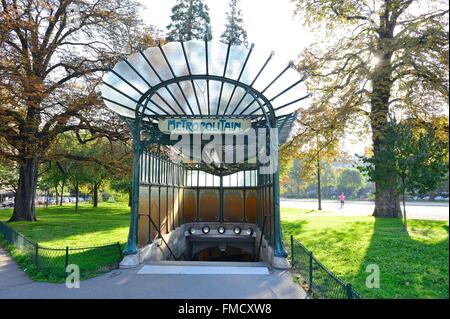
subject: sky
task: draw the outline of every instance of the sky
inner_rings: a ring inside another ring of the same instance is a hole
[[[259,48],[267,49],[268,53],[273,50],[277,56],[287,60],[285,61],[295,60],[300,51],[313,40],[313,35],[306,30],[302,25],[300,19],[293,16],[294,8],[294,4],[289,0],[240,0],[240,7],[242,12],[246,30],[247,30],[249,43],[253,43]],[[174,0],[140,0],[146,6],[146,10],[141,14],[146,22],[155,25],[164,30],[170,22],[171,9],[177,1]],[[228,0],[204,0],[210,9],[211,26],[213,34],[213,38],[218,38],[224,30],[226,14],[228,10]],[[292,41],[295,34],[298,40]]]
[[[247,31],[249,43],[254,43],[256,47],[268,52],[273,51],[278,58],[288,61],[295,61],[302,50],[306,47],[313,43],[317,35],[310,31],[302,25],[302,20],[294,15],[295,6],[291,0],[240,0],[240,7],[242,11],[245,27]],[[142,17],[146,23],[154,25],[162,30],[166,30],[166,26],[170,23],[171,8],[175,5],[176,0],[140,0],[146,8],[142,13]],[[226,12],[228,11],[228,0],[204,0],[209,8],[213,38],[219,38],[225,27]],[[354,138],[351,138],[345,141],[343,148],[350,153],[362,153],[367,144],[366,140],[362,141]]]

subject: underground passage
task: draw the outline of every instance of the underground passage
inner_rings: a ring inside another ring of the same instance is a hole
[[[283,244],[280,222],[278,149],[288,139],[297,117],[297,111],[308,97],[303,83],[304,79],[292,65],[276,59],[273,53],[257,50],[253,45],[249,47],[228,45],[219,42],[192,40],[185,42],[171,42],[141,51],[124,58],[103,78],[102,97],[108,107],[119,115],[129,126],[133,139],[132,203],[129,234],[122,267],[133,266],[146,261],[170,260],[199,262],[212,261],[249,262],[264,261],[278,268],[287,268],[287,254]]]

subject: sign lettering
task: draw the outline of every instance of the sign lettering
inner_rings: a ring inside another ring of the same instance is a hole
[[[168,119],[163,119],[158,122],[158,126],[160,131],[167,134],[178,133],[185,133],[189,134],[202,133],[241,133],[251,128],[251,122],[248,120],[229,118],[231,119],[190,119],[166,118]]]

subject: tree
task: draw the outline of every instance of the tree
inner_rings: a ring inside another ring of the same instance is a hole
[[[377,155],[384,146],[383,128],[387,125],[389,112],[402,112],[418,118],[425,119],[431,114],[436,114],[447,108],[449,92],[448,27],[448,1],[380,0],[371,1],[359,0],[325,0],[321,1],[309,0],[296,0],[296,13],[305,17],[306,24],[316,29],[320,26],[325,26],[327,30],[323,41],[307,48],[302,54],[297,67],[310,76],[307,81],[308,89],[315,94],[309,109],[300,111],[300,116],[304,122],[328,123],[324,128],[332,128],[337,131],[360,128],[364,126],[369,127],[372,139],[373,152]],[[376,191],[374,215],[382,217],[395,217],[400,215],[399,198],[395,193],[394,180],[384,184],[376,183]]]
[[[225,30],[221,36],[221,41],[224,43],[234,45],[239,45],[244,44],[246,47],[248,44],[247,37],[247,33],[244,27],[243,19],[242,17],[242,13],[238,6],[239,4],[239,0],[229,0],[229,10],[226,14],[227,24],[226,22]]]
[[[290,141],[283,150],[284,153],[289,149],[290,156],[294,156],[302,162],[304,168],[302,173],[306,176],[316,175],[317,185],[318,210],[322,210],[321,185],[321,173],[324,162],[329,164],[338,157],[340,149],[339,142],[337,138],[337,134],[332,135],[330,134],[320,134],[318,130],[312,128],[308,130],[308,134],[305,134]]]
[[[426,126],[414,127],[414,120],[407,120],[397,123],[393,120],[385,126],[383,134],[386,142],[376,155],[370,158],[366,157],[362,158],[364,165],[360,168],[369,175],[371,180],[383,184],[387,181],[386,176],[391,176],[396,180],[395,187],[395,192],[402,195],[403,207],[404,227],[407,231],[407,224],[405,198],[405,193],[422,194],[435,189],[447,178],[448,164],[448,145],[444,144],[437,136],[436,132],[432,125]]]
[[[131,149],[128,143],[118,141],[112,142],[105,138],[101,138],[89,143],[84,151],[84,157],[78,159],[83,161],[86,172],[86,176],[85,180],[89,182],[91,186],[92,194],[93,206],[97,208],[99,199],[99,191],[102,185],[108,180],[122,180],[125,184],[127,179],[131,182],[131,165],[132,161],[131,154]],[[112,158],[111,154],[115,154]]]
[[[14,162],[2,160],[0,157],[0,189],[4,188],[8,189],[12,189],[15,193],[17,184],[18,176],[18,171],[16,166]]]
[[[24,220],[29,221],[36,221],[34,205],[39,164],[48,161],[47,154],[50,147],[58,135],[64,132],[86,130],[90,131],[95,138],[105,136],[115,139],[121,138],[124,125],[105,108],[97,91],[97,86],[100,82],[101,72],[108,71],[115,63],[121,53],[128,53],[130,33],[138,29],[142,22],[137,18],[139,5],[131,0],[113,1],[67,0],[57,1],[23,0],[20,4],[16,1],[2,0],[0,6],[0,98],[0,141],[2,145],[0,156],[15,162],[20,170],[13,214],[10,221]],[[72,19],[65,13],[74,6],[80,11],[79,16]]]
[[[128,194],[128,206],[131,207],[132,193],[132,187],[131,176],[130,178],[118,179],[114,179],[112,180],[110,185],[111,189],[112,189],[119,192],[126,193]]]
[[[88,173],[85,164],[80,161],[85,157],[86,147],[78,141],[74,134],[66,133],[59,136],[54,153],[59,153],[55,161],[56,166],[59,170],[62,177],[62,186],[68,184],[75,192],[75,211],[78,212],[79,194],[80,185],[84,184],[88,178]],[[62,188],[61,199],[62,197],[64,188]],[[60,203],[62,206],[62,199]]]
[[[168,31],[167,40],[172,41],[180,41],[178,40],[188,41],[194,39],[205,40],[203,39],[211,40],[212,37],[210,24],[209,9],[203,0],[177,0],[176,4],[172,9],[171,22],[167,27]]]
[[[131,179],[131,150],[129,146],[129,135],[125,134],[126,141],[112,141],[106,137],[93,139],[92,133],[85,131],[81,131],[77,133],[70,132],[60,135],[49,151],[49,158],[51,158],[50,166],[39,180],[39,184],[45,187],[54,187],[58,192],[58,188],[62,188],[61,193],[62,195],[63,186],[70,186],[75,193],[76,198],[75,205],[75,210],[78,211],[78,199],[80,189],[88,186],[89,190],[92,194],[93,206],[97,208],[99,199],[99,190],[106,180],[121,180],[125,184],[127,179]]]
[[[321,184],[322,192],[326,197],[330,198],[335,192],[337,183],[337,179],[335,170],[333,166],[333,165],[326,161],[322,161],[321,164],[322,167],[320,177],[321,175]]]
[[[306,170],[303,164],[305,164],[299,160],[300,159],[294,158],[292,161],[292,166],[290,170],[289,171],[288,176],[292,186],[294,187],[295,194],[298,199],[300,196],[300,192],[301,188],[305,186],[307,182],[313,178],[310,173],[310,172]]]
[[[289,179],[290,185],[290,186],[295,188],[295,194],[298,199],[300,196],[300,190],[302,181],[301,178],[301,173],[302,171],[300,162],[297,158],[292,161],[292,165],[287,175]],[[292,190],[293,189],[291,187],[291,192]]]
[[[45,190],[48,193],[50,189],[55,189],[55,204],[58,205],[58,200],[60,205],[62,205],[62,201],[64,188],[68,178],[64,171],[59,167],[56,162],[49,162],[47,168],[43,174],[42,173],[38,181],[38,186],[41,190]]]
[[[346,168],[340,173],[338,177],[338,187],[340,191],[346,193],[351,196],[356,195],[359,190],[366,186],[360,172],[356,169],[350,169]]]

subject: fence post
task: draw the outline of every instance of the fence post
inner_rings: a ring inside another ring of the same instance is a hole
[[[346,283],[346,287],[347,297],[349,299],[353,299],[352,296],[353,298],[352,290],[352,286],[349,282],[347,285]]]
[[[66,272],[69,261],[69,248],[70,247],[66,246],[65,262],[65,267],[64,272]]]
[[[35,264],[37,269],[39,270],[39,248],[38,243],[35,243]]]
[[[309,287],[308,292],[310,293],[312,292],[313,280],[313,254],[311,251],[309,254]]]
[[[295,263],[294,258],[294,240],[293,235],[290,236],[291,252],[291,265],[293,269]]]
[[[122,250],[121,249],[120,242],[117,242],[117,246],[121,260],[123,257]]]

